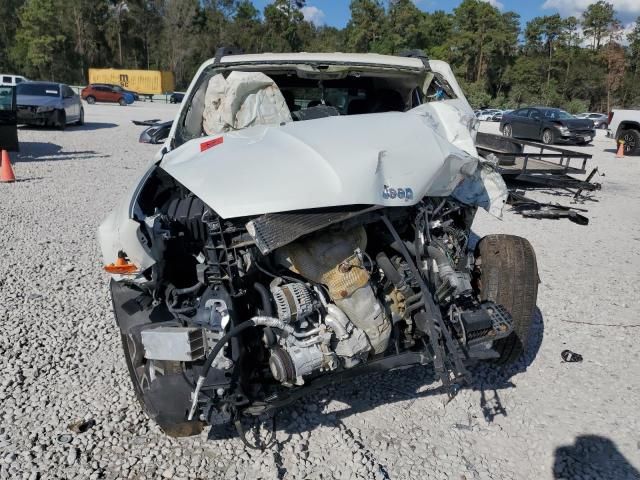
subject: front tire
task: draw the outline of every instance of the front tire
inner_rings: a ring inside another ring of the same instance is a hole
[[[76,125],[80,126],[84,125],[84,110],[81,106],[80,111],[80,113],[78,121],[77,120]]]
[[[509,235],[488,235],[480,240],[475,251],[476,256],[475,275],[477,289],[481,300],[490,300],[505,307],[512,317],[514,330],[510,336],[495,342],[494,347],[500,356],[495,363],[506,365],[515,362],[526,349],[530,329],[536,304],[539,279],[535,254],[532,246],[525,238]]]
[[[511,138],[513,135],[512,126],[509,124],[505,124],[503,127],[503,136]]]
[[[87,103],[92,105],[96,103],[96,101],[95,97],[91,96],[88,96],[86,99],[86,101]]]
[[[126,106],[127,104],[126,100],[124,98],[120,98],[118,102],[120,106]]]
[[[554,144],[554,134],[552,130],[550,129],[545,129],[542,134],[542,135],[541,139],[543,143],[547,145],[551,145]]]
[[[66,126],[66,113],[62,110],[57,110],[55,113],[53,123],[54,127],[60,130],[65,130]]]

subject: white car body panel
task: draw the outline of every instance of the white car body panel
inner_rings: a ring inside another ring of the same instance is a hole
[[[139,222],[131,218],[130,206],[131,198],[136,194],[131,192],[107,217],[100,225],[98,231],[98,238],[101,248],[103,260],[105,265],[115,262],[118,257],[119,251],[123,250],[127,255],[128,259],[142,271],[153,265],[155,261],[148,247],[146,239],[140,230],[141,226]],[[123,276],[113,275],[116,280]]]
[[[462,167],[466,165],[469,175],[475,171],[477,160],[470,133],[465,130],[467,139],[461,136],[462,131],[450,132],[440,119],[441,110],[453,116],[449,109],[429,108],[428,104],[413,111],[334,117],[274,126],[258,126],[217,136],[195,139],[165,156],[160,166],[224,218],[229,218],[267,213],[355,204],[397,206],[417,203],[424,196],[448,196],[463,178]],[[383,198],[385,186],[395,189],[410,189],[412,198]],[[223,142],[201,153],[201,144],[221,136]],[[472,150],[468,152],[456,147],[447,137]],[[432,127],[434,123],[441,125],[441,134]]]
[[[607,136],[613,138],[617,138],[620,133],[620,124],[624,122],[628,123],[640,128],[640,109],[612,109],[613,115],[611,119],[611,123],[608,125]]]
[[[438,61],[430,61],[431,70],[442,75],[459,98],[426,103],[409,111],[332,117],[275,125],[259,125],[236,131],[193,139],[173,150],[170,145],[179,122],[175,121],[166,143],[154,160],[158,165],[224,218],[231,218],[297,210],[350,205],[408,206],[418,202],[425,196],[449,196],[456,190],[456,198],[485,208],[495,215],[500,215],[506,188],[500,176],[487,167],[477,168],[481,162],[474,145],[479,124],[448,64]],[[119,250],[124,250],[132,262],[144,269],[155,263],[136,220],[132,220],[136,192],[147,180],[144,175],[138,185],[125,201],[100,227],[99,235],[105,263],[114,262]],[[376,65],[386,68],[425,69],[421,59],[364,54],[264,54],[223,57],[220,64],[235,64],[281,62],[323,62]],[[199,78],[203,71],[213,64],[212,60],[202,66],[194,78]],[[194,79],[187,92],[187,100],[196,84]],[[185,100],[177,117],[189,106]]]

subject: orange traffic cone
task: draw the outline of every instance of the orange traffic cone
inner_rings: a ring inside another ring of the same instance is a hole
[[[616,156],[616,158],[624,158],[624,140],[620,140],[619,143],[619,147]]]
[[[0,165],[0,182],[10,183],[16,181],[15,176],[12,168],[10,158],[7,150],[2,150],[1,157],[2,161]]]

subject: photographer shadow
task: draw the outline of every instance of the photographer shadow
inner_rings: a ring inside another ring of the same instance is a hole
[[[597,478],[601,480],[640,480],[640,472],[620,453],[615,444],[611,439],[596,435],[582,435],[577,437],[574,444],[558,447],[555,452],[553,471],[553,478],[559,480],[578,480],[586,478]]]

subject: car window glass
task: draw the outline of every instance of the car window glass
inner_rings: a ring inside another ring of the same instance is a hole
[[[521,109],[513,112],[512,113],[513,115],[522,117],[526,117],[528,114],[528,109]]]
[[[0,110],[5,110],[9,111],[13,109],[13,87],[9,86],[0,87]]]
[[[557,109],[552,109],[554,110],[548,110],[544,111],[544,117],[550,119],[554,120],[563,119],[569,119],[574,118],[572,115],[565,111]]]
[[[7,76],[3,76],[2,79],[3,82],[6,83],[11,83],[11,77]]]
[[[60,95],[60,90],[58,85],[30,83],[20,83],[16,88],[16,93],[19,95],[31,95],[36,96],[59,97]]]
[[[536,120],[540,119],[541,117],[540,113],[538,110],[532,109],[529,112],[529,118]]]
[[[24,80],[20,77],[16,77],[15,79],[15,83],[18,84],[22,82]]]

